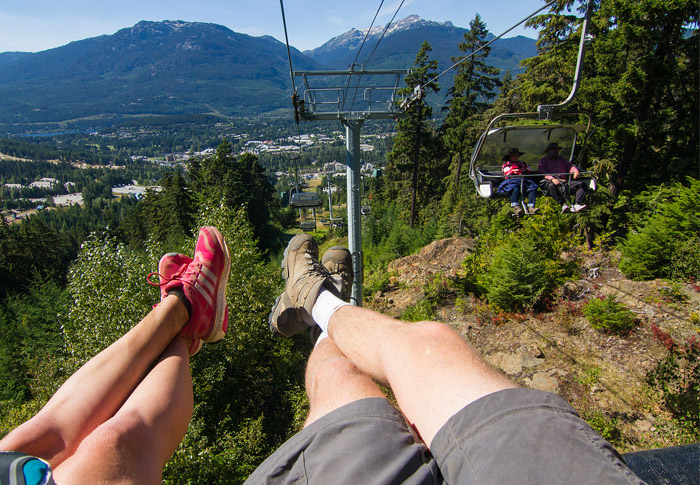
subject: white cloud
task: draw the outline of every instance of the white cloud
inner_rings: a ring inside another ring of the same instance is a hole
[[[326,19],[327,20],[332,23],[338,25],[344,26],[346,24],[346,20],[344,18],[337,16],[327,16]]]

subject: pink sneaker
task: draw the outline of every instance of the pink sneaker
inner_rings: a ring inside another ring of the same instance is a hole
[[[180,334],[188,337],[199,338],[207,342],[213,342],[223,339],[228,326],[228,316],[226,298],[226,288],[230,271],[230,256],[225,242],[219,231],[213,227],[205,227],[200,229],[193,260],[183,271],[176,275],[162,287],[165,294],[174,289],[181,289],[190,303],[191,307],[191,314],[189,322],[183,327]]]
[[[191,258],[183,254],[182,253],[171,253],[167,253],[160,259],[157,273],[150,273],[147,277],[147,282],[154,286],[160,286],[161,292],[161,302],[167,295],[165,285],[172,280],[178,278],[186,270],[188,265],[192,262]],[[159,276],[159,282],[150,281],[152,276]]]
[[[157,273],[150,273],[147,277],[147,282],[152,285],[161,287],[161,302],[167,295],[165,285],[170,281],[174,280],[184,272],[192,259],[184,254],[174,253],[167,253],[160,259]],[[202,340],[194,337],[188,349],[189,356],[191,357],[198,353],[202,346]],[[151,281],[151,277],[155,275],[159,276],[159,283]]]
[[[193,338],[195,339],[192,339],[191,343],[188,349],[189,356],[191,357],[195,355],[200,351],[203,344],[202,340],[197,338]]]

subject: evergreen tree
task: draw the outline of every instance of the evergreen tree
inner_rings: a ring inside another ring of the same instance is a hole
[[[266,177],[264,168],[260,165],[256,156],[249,153],[242,154],[238,159],[233,154],[232,145],[225,139],[217,148],[213,155],[193,163],[190,171],[191,183],[200,206],[209,202],[223,199],[229,208],[245,207],[249,220],[253,227],[256,238],[263,241],[270,218],[270,212],[273,202],[274,188]]]
[[[4,222],[0,227],[0,296],[11,291],[22,291],[28,289],[34,279],[41,278],[48,278],[61,282],[66,272],[72,258],[74,249],[70,242],[62,235],[48,227],[40,217],[32,217],[18,225],[10,226]]]
[[[464,163],[470,158],[470,152],[484,128],[483,114],[489,106],[489,101],[495,97],[497,88],[502,85],[498,77],[499,70],[487,64],[486,59],[490,52],[490,47],[483,48],[487,42],[488,30],[478,13],[470,23],[470,30],[464,34],[464,41],[458,45],[460,51],[468,55],[482,49],[459,64],[455,74],[453,87],[448,91],[449,98],[444,109],[448,111],[442,130],[443,134],[442,138],[451,158],[450,175],[447,181],[447,189],[443,198],[443,210],[449,214],[450,225],[461,234],[463,229],[463,221],[467,212],[465,204],[466,200],[473,193],[463,186],[462,181],[465,177]],[[459,62],[465,58],[453,57],[452,62]]]
[[[193,214],[195,210],[194,201],[186,182],[180,173],[171,173],[166,175],[160,180],[161,192],[148,191],[136,210],[127,223],[127,232],[130,243],[136,247],[140,246],[150,237],[156,241],[171,246],[175,245],[186,236],[192,236]]]
[[[432,159],[431,152],[435,147],[435,135],[428,122],[432,115],[432,109],[425,100],[424,95],[412,103],[407,111],[407,115],[398,122],[396,135],[393,148],[388,157],[385,173],[384,194],[386,199],[403,201],[402,194],[410,194],[409,226],[412,227],[416,221],[418,199],[425,201],[429,184],[421,183],[421,172],[429,170],[427,164]],[[423,42],[415,60],[413,69],[405,78],[407,86],[398,93],[405,96],[411,95],[415,86],[422,86],[425,91],[439,92],[439,85],[432,79],[436,76],[437,62],[429,59],[429,53],[432,49],[428,42]]]
[[[691,29],[699,20],[697,2],[689,0],[668,0],[631,2],[627,0],[602,0],[592,17],[591,28],[594,39],[587,49],[581,86],[573,106],[595,114],[597,130],[590,151],[591,156],[612,162],[610,192],[616,197],[628,181],[633,188],[661,179],[680,180],[684,175],[697,173],[698,117],[688,113],[696,113],[700,98],[698,85],[699,71],[698,31]],[[533,111],[538,104],[556,103],[564,100],[572,84],[580,34],[581,15],[561,14],[565,9],[569,11],[579,2],[569,0],[554,5],[551,12],[531,20],[527,25],[542,28],[537,44],[538,56],[523,62],[528,71],[518,78],[510,99],[518,99],[521,111]]]
[[[699,37],[697,27],[700,16],[697,2],[693,0],[671,0],[631,2],[627,0],[607,0],[602,2],[597,17],[597,40],[590,46],[595,75],[582,91],[582,107],[597,113],[601,121],[598,125],[601,129],[596,154],[601,158],[614,160],[616,168],[611,181],[611,192],[616,196],[628,181],[631,189],[662,180],[682,180],[685,175],[698,176],[699,121],[697,112],[700,101]]]
[[[671,276],[673,272],[673,264],[680,254],[689,252],[685,247],[688,243],[695,244],[700,233],[700,214],[698,210],[700,203],[700,181],[688,177],[688,187],[677,183],[674,196],[669,200],[660,202],[651,217],[641,223],[635,232],[630,234],[621,245],[621,257],[619,268],[629,278],[640,280]],[[695,277],[700,276],[689,274],[686,276]]]

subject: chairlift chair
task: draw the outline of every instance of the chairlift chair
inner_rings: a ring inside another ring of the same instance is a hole
[[[562,147],[560,155],[566,157],[571,164],[577,166],[592,190],[597,189],[597,182],[591,174],[584,171],[587,143],[591,133],[591,116],[584,112],[567,112],[561,111],[573,102],[577,94],[582,78],[586,45],[592,38],[588,33],[588,27],[593,7],[593,0],[588,0],[585,17],[582,25],[577,60],[571,92],[567,98],[559,104],[539,105],[535,113],[504,113],[494,118],[480,138],[472,153],[469,173],[479,195],[486,198],[497,197],[497,188],[504,179],[501,162],[503,155],[511,148],[516,147],[525,154],[519,159],[528,164],[531,170],[536,169],[539,159],[544,156],[544,148],[550,143],[555,142]],[[517,177],[534,177],[538,182],[543,176],[538,174],[519,176]],[[502,122],[517,119],[513,124],[502,126]],[[573,125],[562,122],[569,119],[577,120]],[[570,174],[560,174],[569,181]],[[578,124],[582,118],[588,121],[584,124]],[[580,140],[581,146],[577,148]]]
[[[531,171],[536,171],[539,160],[545,155],[544,147],[554,141],[562,147],[561,154],[573,165],[577,166],[583,176],[582,180],[587,181],[591,190],[595,190],[598,184],[591,173],[583,171],[586,155],[586,145],[591,132],[591,116],[583,112],[558,113],[558,117],[583,117],[588,121],[584,124],[568,123],[547,121],[527,124],[509,124],[502,127],[502,123],[515,119],[519,120],[538,119],[538,113],[508,113],[500,115],[493,119],[478,141],[472,153],[469,175],[475,184],[477,192],[481,197],[490,198],[508,195],[498,193],[497,188],[505,179],[502,169],[502,157],[511,148],[516,147],[525,154],[519,159],[529,165]],[[535,174],[518,176],[525,178],[532,178],[538,183],[543,175]],[[563,174],[565,178],[571,174]]]
[[[313,209],[322,207],[322,202],[319,195],[315,192],[296,192],[291,195],[290,202],[291,207],[298,209]]]
[[[300,223],[300,228],[301,230],[306,232],[310,231],[314,231],[316,228],[316,221],[314,220],[302,220]]]

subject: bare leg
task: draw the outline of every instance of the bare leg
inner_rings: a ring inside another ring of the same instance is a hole
[[[174,296],[168,296],[139,323],[122,337],[88,362],[67,380],[37,415],[8,434],[0,443],[0,450],[20,451],[48,460],[54,469],[75,452],[82,441],[100,425],[114,416],[188,320],[188,314],[183,304]]]
[[[362,372],[342,354],[334,342],[329,338],[320,342],[310,355],[306,372],[306,389],[310,404],[310,408],[305,427],[328,413],[345,405],[361,399],[375,397],[384,398],[384,395],[373,380]]]
[[[353,306],[345,306],[336,311],[330,319],[328,328],[330,336],[345,356],[363,372],[379,381],[390,385],[405,416],[417,429],[428,446],[439,429],[446,423],[448,419],[468,404],[486,395],[503,389],[517,387],[505,377],[485,363],[471,347],[456,333],[443,323],[431,322],[405,323],[373,311]]]
[[[175,337],[153,368],[139,384],[115,415],[102,424],[81,442],[76,452],[53,471],[58,483],[105,483],[128,482],[141,484],[150,483],[160,483],[163,467],[174,452],[186,433],[193,409],[193,396],[188,353],[189,338]]]

